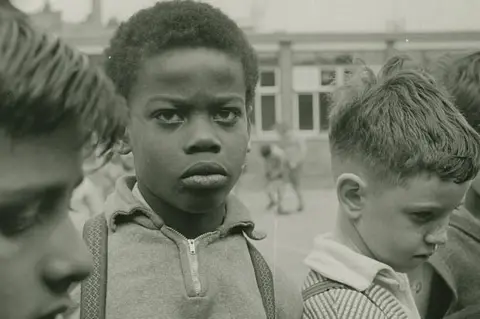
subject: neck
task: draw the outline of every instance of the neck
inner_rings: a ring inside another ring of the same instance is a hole
[[[347,217],[344,213],[339,210],[336,224],[336,229],[335,234],[342,240],[344,244],[362,254],[373,259],[376,259],[374,255],[368,247],[355,226],[354,225],[352,220]]]
[[[225,204],[206,212],[198,213],[192,213],[181,210],[171,205],[148,190],[148,188],[139,183],[138,186],[141,193],[149,205],[162,219],[165,225],[179,232],[188,239],[194,239],[203,234],[215,231],[223,224],[226,210]]]
[[[470,187],[467,192],[465,199],[465,208],[473,215],[478,219],[480,220],[480,194],[476,193],[474,189]]]

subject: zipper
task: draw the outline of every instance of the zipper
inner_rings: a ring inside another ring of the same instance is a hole
[[[196,297],[200,296],[202,289],[199,273],[199,266],[197,250],[197,242],[202,239],[215,234],[218,232],[211,232],[203,234],[198,237],[194,239],[188,239],[177,231],[167,226],[164,226],[171,231],[176,234],[183,239],[187,246],[188,250],[188,256],[190,272],[191,277]]]
[[[196,296],[199,296],[201,292],[202,288],[199,276],[199,273],[198,268],[199,270],[198,256],[196,252],[196,241],[194,240],[189,239],[187,241],[189,248],[189,256],[190,270],[193,284]]]

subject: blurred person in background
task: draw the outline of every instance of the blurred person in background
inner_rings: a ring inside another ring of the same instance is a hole
[[[266,190],[269,200],[267,207],[267,211],[269,209],[276,208],[278,213],[283,214],[287,212],[283,208],[282,204],[285,182],[285,178],[288,173],[286,160],[284,152],[280,148],[275,145],[267,145],[262,146],[260,150],[261,155],[265,162],[265,168]]]
[[[304,139],[298,135],[295,131],[291,129],[289,125],[285,123],[280,123],[276,125],[276,130],[280,139],[279,145],[285,154],[287,174],[286,179],[291,185],[294,192],[297,198],[298,203],[297,208],[298,211],[303,211],[304,207],[304,200],[301,188],[301,181],[303,169],[303,165],[307,154],[307,147]]]

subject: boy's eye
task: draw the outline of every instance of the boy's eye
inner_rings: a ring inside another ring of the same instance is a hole
[[[219,122],[227,124],[232,124],[236,122],[241,115],[241,111],[237,109],[223,109],[215,113],[214,120],[217,122]]]
[[[43,199],[26,205],[24,204],[13,204],[6,207],[0,207],[0,233],[8,237],[18,236],[34,227],[40,223],[41,223],[56,215],[56,213],[61,212],[60,208],[64,198],[58,194],[54,194],[44,197]]]
[[[181,115],[175,110],[163,110],[160,112],[156,113],[154,117],[161,122],[165,124],[179,124],[183,122],[184,121]]]
[[[34,226],[37,221],[38,217],[37,210],[38,205],[28,207],[14,206],[1,208],[2,211],[0,212],[1,218],[0,227],[0,231],[4,236],[10,237],[18,235],[29,229]]]
[[[430,221],[434,218],[434,214],[432,212],[428,212],[426,211],[424,212],[416,212],[412,214],[413,218],[416,222],[425,223]]]

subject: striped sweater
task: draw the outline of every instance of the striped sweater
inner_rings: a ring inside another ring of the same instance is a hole
[[[343,288],[334,288],[318,294],[310,295],[305,294],[303,319],[396,319],[408,319],[407,315],[404,311],[402,306],[396,297],[386,289],[376,284],[372,284],[368,289],[362,292],[358,291],[346,286]],[[330,281],[329,279],[323,277],[314,271],[311,271],[307,277],[303,289],[304,293],[315,284]]]

